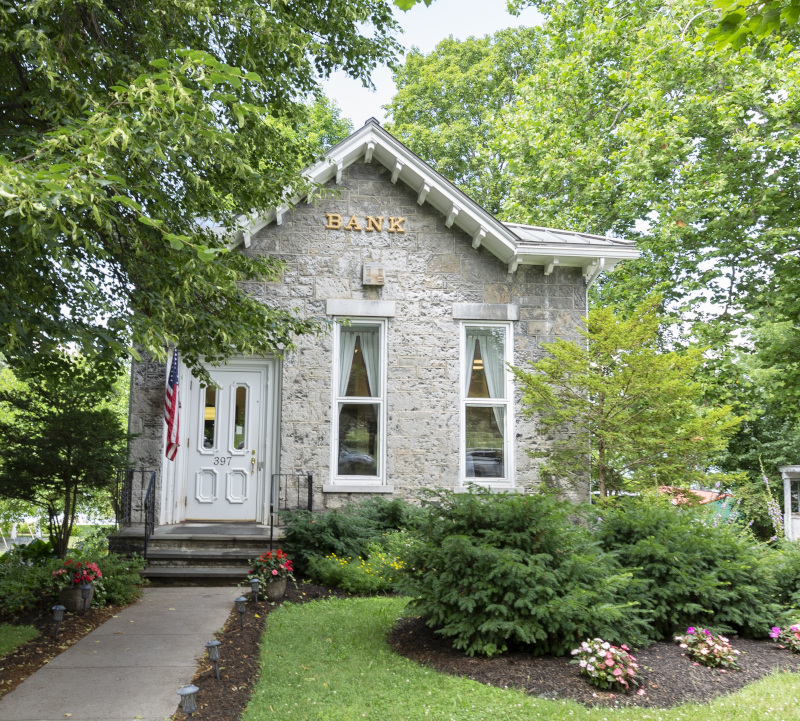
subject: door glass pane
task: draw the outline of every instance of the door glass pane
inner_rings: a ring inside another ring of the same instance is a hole
[[[203,428],[203,447],[206,449],[213,449],[216,444],[216,409],[217,389],[213,387],[205,387],[205,394],[204,415]]]
[[[791,513],[800,513],[800,481],[796,480],[791,480]]]
[[[234,429],[233,435],[234,439],[234,449],[243,449],[245,444],[247,430],[246,425],[247,420],[246,416],[247,406],[247,388],[243,386],[235,387]]]
[[[505,359],[505,327],[466,327],[466,336],[465,377],[467,381],[467,398],[505,398],[505,380],[506,376]]]
[[[378,476],[377,460],[378,456],[378,432],[379,404],[356,404],[342,403],[339,409],[339,435],[338,474],[350,476]]]
[[[367,398],[380,396],[380,376],[381,360],[380,331],[378,327],[358,326],[340,329],[340,371],[339,396],[344,397],[358,397]]]
[[[501,478],[505,477],[504,440],[505,416],[505,406],[467,406],[465,410],[465,433],[466,477]]]

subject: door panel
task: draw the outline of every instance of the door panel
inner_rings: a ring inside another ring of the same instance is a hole
[[[266,369],[255,369],[251,366],[238,368],[232,364],[222,369],[209,369],[212,378],[218,387],[194,388],[191,399],[190,432],[187,453],[188,492],[186,499],[186,520],[257,521],[259,491],[264,481],[266,453],[265,432],[265,405],[267,378]],[[195,380],[193,386],[200,386]]]

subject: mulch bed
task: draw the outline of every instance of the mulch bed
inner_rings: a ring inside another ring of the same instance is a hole
[[[100,609],[90,608],[85,615],[66,612],[59,631],[58,640],[54,638],[55,624],[52,617],[51,603],[42,605],[29,613],[13,615],[0,615],[0,623],[16,625],[31,625],[39,630],[40,635],[0,659],[0,698],[11,691],[37,670],[71,646],[97,627],[119,612],[125,606],[108,606]]]
[[[247,592],[248,601],[244,618],[244,628],[242,632],[240,616],[234,606],[222,630],[215,636],[221,642],[219,667],[220,681],[215,678],[213,665],[206,656],[201,660],[197,673],[191,682],[199,688],[197,696],[197,710],[193,715],[193,721],[238,721],[248,703],[259,674],[260,641],[267,615],[281,605],[268,603],[260,597],[258,604],[253,603],[251,594]],[[346,598],[351,595],[338,589],[306,583],[288,582],[284,600],[294,603],[302,603],[330,597]],[[188,717],[179,709],[173,717],[173,721],[185,721]]]
[[[770,640],[758,641],[733,637],[731,641],[734,648],[742,652],[739,658],[740,670],[723,671],[693,664],[676,643],[661,642],[635,652],[645,689],[645,695],[613,693],[597,689],[581,676],[577,665],[569,663],[570,658],[535,657],[523,652],[510,652],[494,658],[471,658],[453,649],[450,643],[424,624],[424,619],[411,617],[401,619],[390,634],[388,641],[397,653],[440,672],[469,678],[482,683],[503,688],[516,688],[538,697],[549,699],[572,699],[588,706],[637,706],[655,708],[667,708],[687,702],[703,703],[738,690],[744,686],[774,672],[800,672],[800,657]]]

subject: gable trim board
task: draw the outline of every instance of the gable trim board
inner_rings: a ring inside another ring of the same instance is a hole
[[[520,265],[544,266],[546,275],[551,274],[556,266],[581,268],[587,286],[592,284],[601,272],[610,270],[621,260],[638,258],[640,254],[633,241],[572,231],[558,230],[544,227],[501,222],[380,126],[377,120],[370,118],[361,129],[336,145],[318,162],[303,174],[310,182],[321,185],[334,180],[341,185],[344,169],[360,160],[368,164],[377,161],[391,172],[391,183],[401,181],[416,193],[418,205],[428,203],[444,215],[446,227],[458,227],[471,237],[473,248],[483,247],[508,266],[509,275],[515,273]],[[246,216],[240,216],[241,228],[234,236],[233,245],[249,247],[253,235],[274,221],[281,226],[285,212],[305,198],[311,203],[315,198],[295,194],[266,215],[249,222]]]

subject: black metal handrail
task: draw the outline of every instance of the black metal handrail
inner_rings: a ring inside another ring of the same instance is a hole
[[[155,524],[155,482],[156,472],[152,470],[144,500],[144,545],[143,558],[147,558],[149,543],[150,538],[154,530]]]
[[[272,474],[271,492],[269,506],[270,550],[273,548],[274,528],[281,525],[280,511],[293,510],[313,510],[313,474],[306,472],[297,472],[293,473]]]

